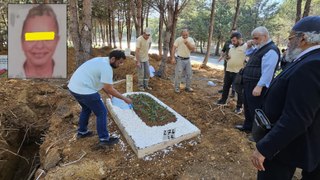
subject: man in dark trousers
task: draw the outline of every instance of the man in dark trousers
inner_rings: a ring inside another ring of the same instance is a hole
[[[224,73],[226,72],[227,64],[227,62],[230,57],[229,56],[229,52],[231,45],[232,47],[231,36],[230,39],[227,40],[224,45],[221,51],[221,55],[219,59],[218,60],[219,63],[221,60],[224,60]],[[237,29],[235,28],[234,27],[231,31],[231,35],[236,32],[237,32]],[[231,97],[234,97],[235,95],[235,91],[233,87],[232,88],[232,92]],[[222,93],[223,93],[223,89],[222,89],[217,92]]]
[[[243,71],[244,104],[244,108],[245,120],[243,125],[237,125],[234,127],[240,130],[240,131],[251,132],[254,114],[254,110],[261,107],[263,100],[262,96],[268,87],[269,87],[270,83],[274,76],[280,57],[280,51],[270,38],[268,30],[265,27],[261,26],[254,29],[251,34],[253,40],[248,42],[248,46],[255,45],[255,49],[250,58]]]
[[[302,19],[295,24],[290,33],[286,58],[291,63],[273,81],[266,93],[263,109],[270,122],[274,124],[273,128],[260,140],[256,144],[256,149],[251,158],[253,164],[258,170],[258,180],[276,179],[287,180],[291,180],[297,167],[302,169],[302,179],[307,180],[320,180],[320,16],[310,16]]]

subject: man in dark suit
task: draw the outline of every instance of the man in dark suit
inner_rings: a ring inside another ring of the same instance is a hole
[[[320,16],[310,16],[302,19],[295,24],[290,33],[288,47],[286,57],[289,62],[291,62],[283,72],[275,78],[266,93],[263,106],[263,110],[270,121],[274,126],[262,139],[257,142],[255,150],[251,158],[252,163],[258,170],[258,180],[276,179],[287,180],[291,180],[297,167],[302,169],[302,173],[303,179],[312,180],[320,180]]]

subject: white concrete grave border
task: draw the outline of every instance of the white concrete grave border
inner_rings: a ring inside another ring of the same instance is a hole
[[[117,106],[114,106],[109,98],[106,101],[107,107],[111,115],[127,141],[139,158],[143,158],[145,156],[153,153],[159,150],[164,149],[169,146],[171,146],[180,142],[200,135],[200,130],[186,119],[171,108],[158,99],[152,95],[148,93],[144,92],[129,92],[122,95],[144,94],[152,98],[161,105],[166,108],[175,115],[177,119],[176,122],[172,122],[165,125],[159,126],[155,126],[151,127],[145,124],[132,109],[122,109]]]

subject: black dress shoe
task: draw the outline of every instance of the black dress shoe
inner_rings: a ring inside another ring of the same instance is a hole
[[[251,133],[251,129],[244,128],[243,125],[236,125],[235,128],[243,132],[247,133]]]

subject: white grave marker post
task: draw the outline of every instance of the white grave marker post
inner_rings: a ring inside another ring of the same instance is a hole
[[[126,75],[126,91],[127,93],[132,92],[133,92],[133,76],[131,75]]]

